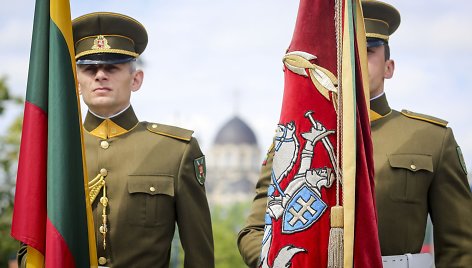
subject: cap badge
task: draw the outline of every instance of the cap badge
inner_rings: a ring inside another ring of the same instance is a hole
[[[94,50],[108,49],[112,48],[108,45],[108,40],[102,35],[100,35],[96,37],[94,41],[94,45],[90,48]]]

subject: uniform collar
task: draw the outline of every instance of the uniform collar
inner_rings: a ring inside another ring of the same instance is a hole
[[[381,95],[374,98],[370,100],[370,114],[371,122],[373,122],[384,117],[388,115],[392,112],[392,110],[389,105],[385,93],[382,93]]]
[[[103,139],[106,139],[118,136],[126,133],[133,129],[139,122],[134,112],[133,108],[130,105],[128,108],[114,116],[109,118],[101,118],[89,111],[87,113],[84,124],[84,129],[93,135]]]

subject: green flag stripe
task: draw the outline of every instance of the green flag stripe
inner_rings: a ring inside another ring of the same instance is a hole
[[[49,48],[49,23],[50,19],[49,16],[44,16],[41,14],[49,14],[50,2],[48,1],[36,1],[32,41],[28,76],[26,100],[42,109],[43,111],[47,112],[48,73],[44,69],[48,67],[43,64],[48,62]]]
[[[72,64],[67,44],[58,27],[50,20],[50,49],[56,53],[50,53],[49,79],[48,138],[48,217],[67,243],[78,267],[89,267],[89,261],[85,197],[80,130],[81,126],[78,117],[78,105]]]

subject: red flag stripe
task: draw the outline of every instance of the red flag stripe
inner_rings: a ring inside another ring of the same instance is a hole
[[[16,200],[30,200],[30,202],[15,202],[15,207],[11,235],[25,243],[35,248],[44,254],[45,250],[45,245],[44,241],[45,235],[46,205],[46,177],[47,173],[46,168],[46,158],[41,156],[46,155],[47,149],[47,114],[39,107],[29,102],[25,102],[24,119],[23,125],[22,140],[20,150],[17,180],[17,185],[27,185],[27,187],[17,187],[15,196]]]
[[[47,217],[46,230],[46,247],[47,249],[45,257],[45,267],[63,267],[72,268],[76,267],[76,265],[72,254],[65,240]]]

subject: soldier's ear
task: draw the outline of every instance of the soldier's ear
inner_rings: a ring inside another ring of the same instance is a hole
[[[137,70],[133,73],[133,77],[131,83],[131,91],[133,91],[134,92],[139,90],[142,84],[144,76],[144,74],[142,70]]]
[[[78,92],[80,96],[81,94],[81,86],[79,82],[78,84]]]
[[[395,63],[394,60],[390,59],[388,60],[386,60],[385,65],[384,73],[384,77],[385,79],[389,79],[393,77],[395,67]]]

